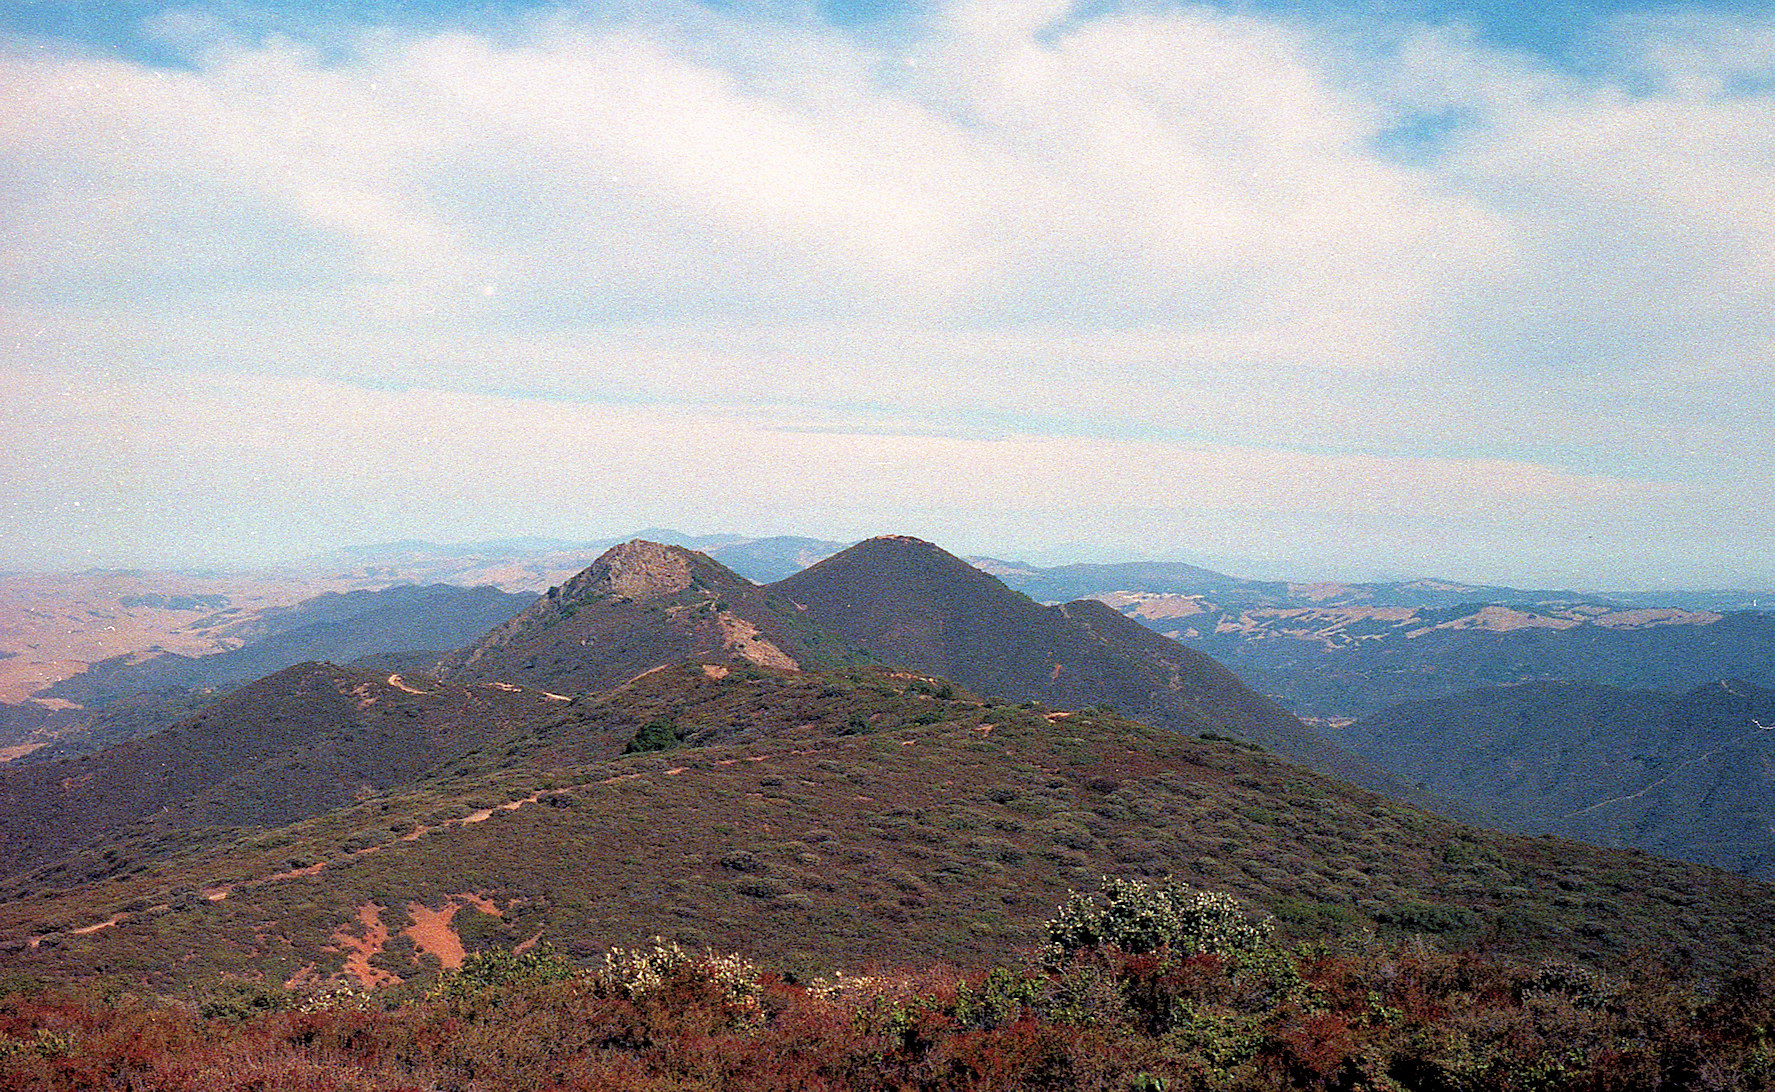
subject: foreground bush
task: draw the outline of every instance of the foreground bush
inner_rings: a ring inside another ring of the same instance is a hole
[[[0,1089],[339,1090],[697,1089],[820,1090],[1078,1089],[1111,1092],[1300,1090],[1462,1092],[1570,1089],[1738,1092],[1775,1088],[1775,968],[1765,967],[1715,981],[1690,980],[1650,960],[1614,977],[1562,960],[1522,966],[1468,952],[1444,953],[1416,940],[1391,945],[1357,934],[1335,944],[1281,948],[1233,903],[1174,888],[1109,884],[1094,898],[1068,900],[1050,925],[1051,946],[1021,966],[968,975],[944,968],[842,975],[795,985],[735,957],[692,952],[670,943],[611,951],[597,968],[578,970],[553,952],[485,953],[423,995],[327,993],[268,1012],[254,1005],[178,1006],[30,991],[0,997]]]

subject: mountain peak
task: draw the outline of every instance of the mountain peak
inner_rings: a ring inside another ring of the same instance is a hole
[[[913,573],[933,574],[944,573],[969,581],[984,580],[1003,591],[999,582],[937,544],[909,535],[887,534],[866,539],[802,571],[807,572],[823,566],[831,570],[868,569],[883,575],[892,574],[898,579]],[[797,574],[781,584],[796,580]]]
[[[711,658],[742,661],[794,672],[810,654],[803,639],[804,622],[782,615],[760,587],[703,554],[678,546],[636,539],[608,549],[593,564],[493,630],[474,645],[444,657],[438,664],[439,675],[456,681],[517,683],[556,692],[606,689],[673,662]]]
[[[1045,607],[936,545],[905,535],[873,537],[770,586],[770,590],[802,607],[809,619],[852,647],[865,649],[887,662],[954,681],[982,695],[1010,701],[1038,700],[1069,708],[1106,702],[1149,721],[1191,732],[1230,729],[1294,760],[1409,795],[1375,770],[1327,743],[1278,705],[1255,692],[1210,657],[1161,636],[1094,599]]]
[[[670,546],[642,539],[636,539],[610,548],[589,567],[567,583],[562,592],[582,593],[593,591],[637,601],[675,593],[691,587],[695,580],[698,556],[683,547]]]

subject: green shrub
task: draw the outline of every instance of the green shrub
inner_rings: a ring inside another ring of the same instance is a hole
[[[671,722],[663,719],[656,719],[641,727],[625,746],[623,753],[628,754],[662,751],[677,748],[684,734]]]
[[[228,980],[216,991],[202,998],[199,1004],[200,1015],[207,1019],[217,1019],[235,1023],[288,1007],[292,998],[287,990],[261,983],[238,980]]]
[[[1438,934],[1462,932],[1472,927],[1474,920],[1473,911],[1463,908],[1414,902],[1395,904],[1375,916],[1377,920],[1410,932]]]
[[[460,969],[444,974],[429,995],[435,998],[458,999],[512,987],[525,987],[566,980],[577,973],[570,961],[547,944],[541,944],[522,952],[498,948],[467,954]]]

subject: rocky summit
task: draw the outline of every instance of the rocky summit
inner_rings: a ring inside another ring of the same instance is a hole
[[[470,646],[446,657],[438,665],[439,676],[460,681],[497,681],[569,694],[615,686],[665,665],[688,660],[747,663],[793,671],[810,662],[825,662],[828,653],[793,609],[702,553],[638,539],[610,549],[593,564]]]

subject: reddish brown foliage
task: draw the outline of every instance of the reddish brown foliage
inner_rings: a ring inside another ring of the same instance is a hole
[[[1189,958],[1096,951],[1059,970],[960,977],[949,971],[877,976],[831,992],[766,980],[757,1006],[740,1006],[709,978],[686,972],[637,997],[613,996],[588,977],[407,1001],[268,1013],[230,1022],[126,999],[105,1004],[52,993],[0,997],[0,1092],[83,1090],[394,1092],[423,1088],[631,1090],[742,1088],[759,1092],[909,1092],[1152,1088],[1344,1091],[1395,1085],[1430,1092],[1461,1089],[1761,1089],[1775,1087],[1775,968],[1749,970],[1709,988],[1648,962],[1627,978],[1606,978],[1572,964],[1513,965],[1485,958],[1358,946],[1351,950]]]

